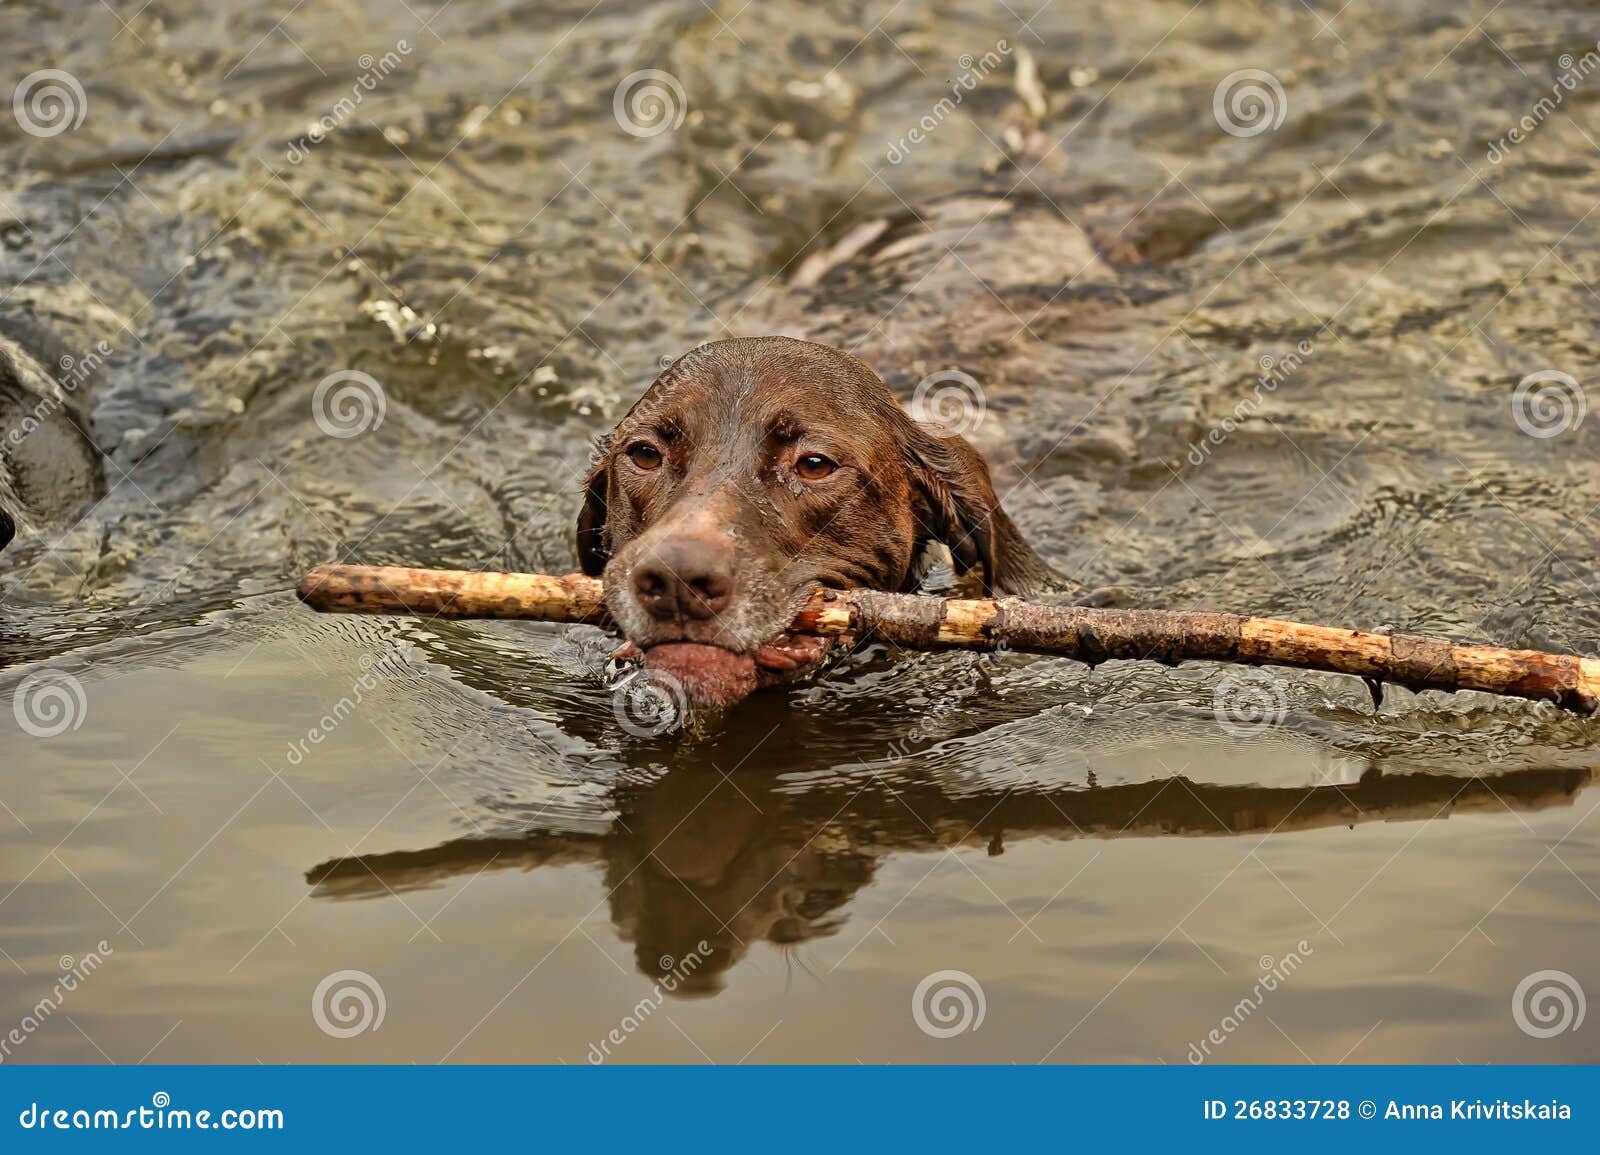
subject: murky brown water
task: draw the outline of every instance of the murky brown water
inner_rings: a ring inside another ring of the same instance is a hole
[[[983,383],[992,420],[983,430],[1014,517],[1062,570],[1140,605],[1253,611],[1588,653],[1600,648],[1600,418],[1524,432],[1512,392],[1536,371],[1594,381],[1600,107],[1592,5],[1181,4],[912,5],[424,3],[172,4],[89,6],[35,1],[0,10],[10,85],[35,68],[70,71],[88,100],[81,126],[43,137],[0,115],[0,314],[37,313],[68,349],[113,348],[90,402],[109,492],[78,521],[19,539],[0,563],[0,691],[18,711],[43,684],[68,688],[66,729],[41,738],[8,711],[0,777],[0,1033],[20,1025],[5,1061],[570,1061],[608,1050],[619,1061],[1173,1061],[1207,1050],[1218,1061],[1540,1061],[1600,1059],[1592,1029],[1534,1038],[1511,1012],[1519,982],[1546,969],[1600,992],[1596,724],[1523,703],[1392,692],[1379,715],[1357,681],[1304,675],[1256,685],[1277,724],[1245,728],[1216,714],[1225,670],[872,653],[699,733],[640,739],[617,724],[597,630],[312,617],[285,592],[304,567],[330,559],[565,570],[586,448],[672,354],[725,332],[798,331],[860,349],[897,388],[957,367]],[[682,124],[652,137],[624,132],[612,108],[618,83],[642,68],[670,72],[686,97]],[[313,421],[313,390],[341,369],[382,382],[382,425],[339,439]],[[1269,71],[1283,91],[1281,124],[1233,136],[1212,115],[1218,81],[1241,68]],[[382,1026],[338,1039],[310,1011],[319,982],[358,970],[383,990]],[[982,989],[982,1026],[940,1039],[911,1013],[918,983],[949,969]],[[864,250],[819,277],[815,255],[873,221],[889,222]],[[56,980],[94,951],[98,969],[57,1000]],[[652,985],[691,969],[657,1011]]]

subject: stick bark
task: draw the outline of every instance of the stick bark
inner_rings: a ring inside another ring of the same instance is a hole
[[[1103,609],[1049,605],[1017,599],[947,599],[865,590],[822,590],[813,595],[791,624],[790,632],[829,636],[872,636],[911,649],[1007,650],[1067,657],[1093,665],[1112,659],[1157,661],[1169,665],[1195,660],[1287,667],[1350,674],[1364,678],[1377,702],[1383,682],[1413,689],[1470,690],[1551,702],[1581,714],[1600,709],[1600,659],[1462,643],[1408,634],[1367,632],[1222,612]],[[600,580],[585,577],[331,565],[310,570],[297,590],[302,601],[321,612],[411,613],[450,618],[494,618],[607,624]]]

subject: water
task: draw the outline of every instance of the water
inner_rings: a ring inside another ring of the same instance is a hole
[[[48,738],[9,728],[0,769],[0,1027],[24,1026],[5,1061],[1338,1061],[1594,1061],[1593,1031],[1527,1034],[1511,1008],[1519,982],[1548,969],[1600,990],[1594,723],[1528,703],[1392,691],[1377,714],[1358,681],[1309,674],[1250,684],[1272,724],[1255,728],[1214,708],[1242,698],[1224,670],[872,653],[687,736],[636,737],[616,720],[598,630],[311,616],[287,592],[304,568],[329,559],[566,571],[586,449],[672,354],[730,332],[795,331],[857,349],[906,395],[923,375],[957,367],[983,384],[990,418],[979,432],[1015,519],[1059,569],[1141,606],[1219,608],[1593,654],[1600,645],[1597,423],[1512,403],[1523,377],[1550,370],[1593,381],[1599,121],[1592,9],[1578,4],[1048,4],[1035,16],[1001,6],[455,3],[258,5],[206,0],[179,6],[13,5],[0,18],[17,69],[63,68],[85,88],[84,122],[47,137],[0,116],[3,312],[37,314],[68,350],[113,349],[89,402],[108,492],[79,518],[17,541],[0,567],[0,688],[14,707],[65,686],[66,729]],[[353,369],[382,384],[383,421],[354,438],[328,436],[312,417],[318,382]],[[654,136],[624,132],[612,102],[621,80],[651,68],[681,84],[683,122]],[[1225,133],[1212,111],[1217,82],[1242,68],[1270,72],[1268,127]],[[318,984],[344,970],[383,992],[383,1022],[345,1038],[329,1004],[362,1017]],[[911,1010],[919,982],[944,970],[975,1009],[958,1034]],[[875,240],[824,275],[804,259],[881,220]],[[100,965],[54,1005],[55,982],[93,953]]]

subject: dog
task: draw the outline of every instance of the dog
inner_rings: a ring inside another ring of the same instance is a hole
[[[599,446],[585,488],[576,534],[581,569],[604,580],[606,606],[626,638],[619,657],[641,656],[650,675],[675,681],[690,709],[728,706],[764,685],[787,681],[816,667],[828,653],[827,639],[789,635],[785,628],[817,587],[911,591],[919,587],[934,544],[947,547],[958,574],[980,571],[987,595],[1036,594],[1058,580],[1002,509],[983,458],[967,440],[920,425],[904,412],[878,374],[858,358],[825,344],[769,335],[711,342],[682,356],[660,375]]]

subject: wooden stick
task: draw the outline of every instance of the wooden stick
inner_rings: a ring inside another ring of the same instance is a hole
[[[1365,678],[1377,702],[1381,683],[1395,683],[1413,689],[1470,690],[1553,702],[1574,712],[1593,713],[1600,705],[1600,659],[1454,642],[1406,634],[1374,633],[1219,612],[1100,609],[1049,605],[1015,599],[947,599],[864,590],[822,590],[815,593],[790,626],[791,632],[826,636],[871,635],[910,649],[1008,650],[1068,657],[1094,665],[1110,659],[1151,660],[1170,665],[1193,660],[1281,666],[1350,674]],[[454,618],[508,618],[545,621],[607,623],[600,580],[585,577],[332,565],[310,570],[299,586],[300,599],[323,612],[415,613]]]
[[[319,612],[379,614],[419,614],[449,618],[516,619],[555,622],[589,622],[603,625],[609,620],[602,603],[602,582],[582,575],[560,577],[537,574],[422,569],[355,565],[323,565],[308,571],[297,589],[298,598]]]

